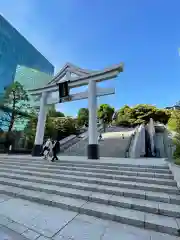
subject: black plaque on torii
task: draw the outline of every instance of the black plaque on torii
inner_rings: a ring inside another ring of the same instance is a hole
[[[69,93],[69,87],[68,85],[69,81],[64,81],[66,82],[58,83],[59,89],[59,101],[60,103],[65,101],[69,101],[70,98]]]

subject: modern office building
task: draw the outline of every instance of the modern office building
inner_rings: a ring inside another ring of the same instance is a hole
[[[167,107],[164,109],[171,110],[180,110],[180,106],[178,105],[173,105],[175,106]]]
[[[51,80],[52,76],[54,73],[54,67],[41,53],[20,34],[4,17],[0,15],[0,94],[4,93],[4,89],[14,81],[18,81],[23,85],[26,90],[34,88],[40,87],[47,83]],[[1,114],[3,114],[1,110]]]

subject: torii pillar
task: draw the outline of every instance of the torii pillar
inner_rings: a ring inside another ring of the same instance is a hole
[[[46,119],[46,113],[47,115],[46,108],[46,102],[47,94],[46,92],[42,92],[41,98],[40,101],[40,108],[39,112],[37,125],[36,129],[36,133],[34,145],[32,152],[32,156],[39,156],[41,155],[43,142],[44,136],[45,127]]]
[[[88,127],[89,135],[88,154],[88,159],[99,159],[99,153],[98,142],[97,137],[98,139],[97,132],[97,105],[96,82],[92,80],[89,80],[88,87],[88,99],[89,117],[89,129]]]

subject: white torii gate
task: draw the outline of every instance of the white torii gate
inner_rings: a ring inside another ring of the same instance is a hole
[[[46,119],[46,105],[55,104],[60,102],[73,101],[88,98],[89,118],[89,134],[88,155],[88,159],[98,159],[99,157],[98,145],[97,136],[97,96],[101,96],[113,94],[115,93],[115,89],[109,88],[96,88],[96,82],[99,82],[117,77],[119,73],[123,71],[123,64],[119,64],[105,69],[101,71],[94,71],[82,69],[72,64],[67,63],[53,78],[47,85],[41,88],[29,90],[29,92],[32,96],[37,97],[36,100],[40,101],[40,109],[39,113],[34,146],[32,153],[33,156],[40,156],[44,135],[44,131]],[[74,88],[79,87],[84,85],[88,85],[88,91],[83,92],[71,95],[67,98],[61,98],[57,95],[53,97],[51,93],[59,92],[58,84],[66,83],[64,82],[68,82],[68,88]]]

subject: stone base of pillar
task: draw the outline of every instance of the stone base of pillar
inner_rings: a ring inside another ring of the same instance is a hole
[[[98,144],[89,144],[88,147],[88,159],[99,159],[99,148]]]
[[[34,145],[32,152],[32,156],[36,156],[40,157],[42,152],[42,145]]]

